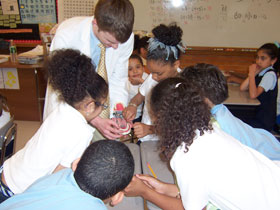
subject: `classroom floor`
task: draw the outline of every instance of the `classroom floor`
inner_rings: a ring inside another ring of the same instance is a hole
[[[19,150],[24,147],[24,146],[29,139],[34,135],[40,126],[42,124],[38,121],[21,121],[15,120],[15,122],[17,125],[17,135],[15,148],[15,152]]]

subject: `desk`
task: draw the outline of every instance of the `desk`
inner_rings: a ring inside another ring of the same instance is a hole
[[[0,89],[0,93],[7,97],[11,113],[15,115],[15,120],[42,121],[42,114],[44,99],[46,88],[47,83],[44,78],[44,74],[42,71],[43,62],[38,63],[33,65],[21,64],[17,62],[16,63],[12,63],[9,61],[0,64],[0,68],[17,68],[18,72],[19,85],[20,89]]]
[[[140,144],[141,161],[142,163],[143,174],[148,174],[152,176],[154,176],[153,175],[150,170],[147,166],[147,161],[151,166],[158,179],[164,182],[170,183],[174,184],[175,182],[172,169],[170,167],[169,162],[164,162],[160,156],[160,152],[157,145],[159,141],[145,141]],[[148,201],[147,202],[147,206],[149,210],[159,210],[160,208]]]
[[[143,210],[144,208],[144,201],[142,197],[124,197],[123,201],[117,205],[113,207],[112,207],[108,204],[106,205],[108,209],[109,210]],[[133,156],[135,164],[135,167],[134,174],[141,174],[142,172],[141,166],[141,162],[140,149],[138,145],[133,143],[126,143],[126,144],[130,150]]]
[[[235,84],[228,84],[229,97],[228,98],[224,103],[234,116],[240,119],[245,122],[247,122],[254,118],[256,114],[256,109],[257,107],[260,103],[258,99],[250,99],[248,90],[244,92],[239,90],[239,85]]]
[[[228,91],[229,95],[228,99],[224,102],[224,104],[229,105],[235,105],[252,106],[256,106],[260,104],[261,103],[257,100],[259,99],[251,99],[249,96],[249,92],[247,91],[244,92],[239,90],[239,85],[237,84],[233,84],[229,83],[228,86]]]

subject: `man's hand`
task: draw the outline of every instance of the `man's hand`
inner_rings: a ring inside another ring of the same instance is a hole
[[[90,123],[97,129],[100,131],[103,136],[109,139],[116,139],[121,137],[122,135],[120,132],[119,127],[117,123],[110,119],[104,119],[98,116],[99,117],[94,118]]]

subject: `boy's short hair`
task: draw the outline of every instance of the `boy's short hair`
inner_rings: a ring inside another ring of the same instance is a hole
[[[111,140],[101,140],[91,144],[85,151],[80,160],[76,169],[74,173],[74,177],[77,183],[82,190],[92,195],[93,196],[102,200],[109,198],[125,188],[130,182],[133,176],[134,170],[134,160],[132,155],[130,151],[127,146],[123,143],[117,141]]]
[[[186,67],[180,74],[181,76],[187,80],[194,82],[203,92],[205,96],[206,97],[214,104],[220,104],[224,102],[228,97],[228,90],[227,81],[225,77],[222,73],[216,66],[209,64],[201,63],[195,64],[197,65]]]
[[[134,21],[134,10],[133,6],[129,0],[99,0],[95,8],[94,17],[97,21],[98,28],[102,31],[104,31],[108,32],[114,36],[119,42],[123,43],[127,41],[132,33]]]

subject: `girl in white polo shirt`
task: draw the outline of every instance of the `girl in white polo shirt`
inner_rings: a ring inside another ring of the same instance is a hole
[[[171,192],[175,192],[173,195],[174,204],[171,200],[165,205],[172,204],[174,209],[183,209],[182,207],[175,208],[176,204],[180,206],[180,199],[174,199],[180,196],[184,209],[194,210],[202,210],[209,202],[215,205],[218,209],[243,210],[251,209],[258,210],[268,209],[273,210],[279,209],[280,202],[279,198],[280,192],[280,167],[262,154],[255,150],[246,146],[211,123],[211,116],[210,109],[205,100],[205,98],[195,83],[179,78],[170,78],[160,82],[152,91],[151,96],[151,109],[156,132],[160,138],[159,146],[161,151],[170,162],[170,166],[176,175],[178,186],[169,184],[164,192],[164,187],[154,184],[148,180],[144,176],[143,179],[156,189],[162,189],[161,193],[172,197]],[[148,200],[157,196],[143,197]],[[168,201],[167,197],[164,201]],[[170,209],[165,206],[165,209]]]
[[[165,25],[161,24],[155,27],[152,31],[154,37],[149,39],[149,44],[147,58],[147,65],[148,69],[151,73],[143,83],[139,89],[139,91],[130,101],[123,113],[126,120],[130,121],[134,120],[137,112],[137,107],[144,102],[145,102],[143,110],[142,121],[133,123],[134,133],[139,140],[138,143],[139,144],[144,141],[155,141],[159,139],[154,133],[154,128],[151,121],[149,113],[149,105],[150,92],[153,87],[160,81],[166,78],[173,77],[177,76],[177,75],[180,70],[180,60],[179,60],[181,52],[184,52],[184,47],[182,41],[182,36],[183,32],[181,28],[173,23],[171,25]]]
[[[21,193],[30,185],[39,178],[45,175],[53,173],[65,167],[69,167],[74,160],[80,157],[89,144],[92,139],[94,129],[87,123],[100,114],[102,108],[106,107],[105,103],[108,92],[108,86],[104,79],[95,72],[95,67],[91,64],[91,59],[76,50],[66,49],[68,50],[59,50],[54,52],[46,64],[46,68],[50,85],[56,92],[60,101],[58,106],[47,118],[32,138],[27,143],[24,148],[19,151],[10,158],[4,162],[1,177],[1,187],[0,200],[1,202],[14,194]]]
[[[152,119],[155,126],[155,131],[159,138],[159,149],[168,160],[170,160],[170,165],[176,176],[177,181],[177,185],[173,184],[164,183],[151,176],[145,175],[136,175],[129,186],[125,190],[127,196],[140,196],[166,210],[179,210],[183,209],[192,210],[199,210],[214,206],[218,209],[227,210],[278,210],[280,205],[280,167],[261,153],[243,144],[217,127],[210,121],[211,117],[210,107],[200,89],[194,84],[196,81],[187,81],[182,78],[169,78],[160,82],[152,89],[150,102]]]

